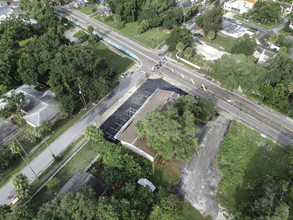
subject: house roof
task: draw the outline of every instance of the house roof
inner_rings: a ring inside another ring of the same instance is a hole
[[[287,9],[288,7],[288,9],[292,8],[292,4],[291,4],[284,2],[278,2],[282,8]]]
[[[176,5],[176,7],[178,7],[182,9],[187,7],[191,8],[192,7],[192,3],[188,0],[183,0],[179,1]]]
[[[12,92],[19,93],[23,93],[25,97],[26,104],[20,109],[26,114],[23,117],[27,122],[28,123],[33,126],[36,127],[40,126],[42,121],[45,120],[49,120],[54,118],[57,115],[58,111],[59,113],[57,104],[54,99],[55,94],[50,90],[48,90],[43,93],[38,91],[34,89],[34,86],[22,85],[22,86],[14,90],[9,91],[11,92],[6,93],[7,96],[11,95]],[[0,107],[2,107],[7,104],[3,103],[1,105],[1,99],[0,101]]]
[[[82,185],[91,186],[96,193],[96,196],[99,197],[103,195],[107,189],[107,186],[95,177],[92,175],[84,171],[82,171],[80,170],[60,189],[59,194],[64,194],[70,192],[77,193]]]
[[[255,4],[258,0],[244,0],[244,1]]]

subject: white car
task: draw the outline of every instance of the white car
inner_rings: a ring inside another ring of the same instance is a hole
[[[129,73],[130,72],[126,72],[122,74],[121,77],[123,80]]]

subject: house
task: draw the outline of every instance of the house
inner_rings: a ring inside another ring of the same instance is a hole
[[[12,7],[13,6],[7,3],[9,2],[4,1],[0,1],[0,23],[3,19],[4,20],[13,12]]]
[[[253,6],[257,1],[258,0],[235,0],[237,1],[231,0],[229,0],[225,2],[223,6],[224,10],[230,11],[234,13],[239,14],[247,13]]]
[[[175,6],[181,9],[183,9],[187,7],[190,8],[192,8],[193,4],[194,6],[194,1],[186,0],[180,0],[182,1],[177,1]]]
[[[40,126],[42,121],[47,120],[54,120],[56,117],[59,111],[58,106],[54,99],[55,94],[50,90],[44,91],[46,92],[41,92],[34,89],[34,86],[22,85],[22,86],[5,94],[6,96],[10,96],[12,92],[16,93],[23,93],[25,97],[25,105],[22,107],[21,112],[23,116],[27,123],[33,127],[37,127]],[[3,98],[1,101],[0,99],[1,107],[3,107],[7,104],[3,102]]]
[[[254,53],[253,52],[253,57],[258,63],[262,63],[267,61],[269,59],[274,58],[277,54],[278,53],[274,51],[263,47],[261,46],[257,46],[257,47]]]
[[[112,16],[113,14],[113,13],[109,6],[104,5],[100,4],[97,9],[96,14],[99,16],[105,16],[109,17],[107,16]]]
[[[293,3],[291,4],[284,2],[279,2],[279,3],[281,7],[281,16],[284,17],[285,17],[291,13],[293,9]]]
[[[222,23],[222,30],[220,32],[224,34],[237,39],[241,37],[245,34],[249,34],[251,36],[254,34],[246,28],[243,27],[239,25],[233,23],[226,20],[225,19]]]
[[[107,186],[95,177],[89,173],[80,170],[60,189],[59,194],[64,194],[70,192],[77,193],[82,185],[91,186],[96,193],[96,197],[98,198],[102,196],[103,196],[107,189]]]
[[[145,140],[139,140],[135,131],[134,126],[136,122],[143,119],[146,115],[146,113],[151,112],[157,108],[162,109],[167,105],[174,102],[179,96],[176,92],[164,90],[157,89],[145,102],[128,121],[118,132],[115,136],[115,139],[118,139],[121,143],[123,145],[136,153],[153,162],[156,156],[157,156],[157,152],[153,149],[148,147]]]

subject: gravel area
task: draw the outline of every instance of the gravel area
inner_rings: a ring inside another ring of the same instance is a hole
[[[215,219],[216,219],[220,211],[218,202],[215,199],[217,192],[218,183],[222,177],[222,175],[214,166],[216,159],[220,149],[221,143],[230,123],[229,119],[221,115],[220,115],[207,123],[203,130],[200,138],[199,139],[200,142],[198,155],[187,162],[183,163],[179,162],[174,162],[174,167],[180,172],[181,176],[180,182],[172,187],[172,191],[180,196],[183,200],[187,200],[205,216],[210,215]]]

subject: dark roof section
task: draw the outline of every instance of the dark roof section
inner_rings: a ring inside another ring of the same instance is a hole
[[[178,7],[182,9],[187,7],[191,8],[192,7],[192,3],[188,0],[183,0],[179,1],[176,5],[176,7]]]
[[[78,171],[64,186],[60,189],[59,194],[66,194],[64,193],[72,192],[77,193],[82,185],[91,186],[96,193],[96,196],[99,197],[103,195],[107,189],[107,186],[92,175],[84,171]]]

